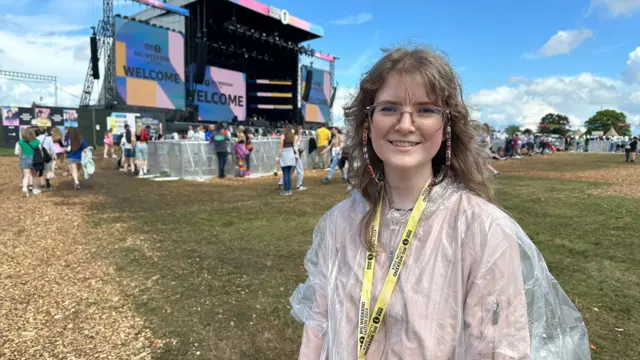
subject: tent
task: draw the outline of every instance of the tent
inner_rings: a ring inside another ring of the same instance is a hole
[[[605,136],[614,137],[618,137],[619,135],[612,126],[604,135]]]

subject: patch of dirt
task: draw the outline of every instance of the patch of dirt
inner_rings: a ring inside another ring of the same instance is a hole
[[[0,192],[4,195],[0,205],[1,218],[0,223],[0,351],[0,359],[148,359],[158,343],[147,329],[143,320],[136,316],[131,307],[130,298],[118,287],[114,270],[106,264],[100,263],[100,256],[91,245],[91,232],[87,224],[89,204],[100,200],[97,196],[71,190],[69,179],[57,178],[53,184],[58,186],[37,196],[23,197],[19,187],[19,173],[16,158],[0,158]]]
[[[635,180],[640,178],[640,163],[623,163],[617,166],[601,169],[570,172],[536,171],[509,171],[510,175],[533,177],[540,178],[569,180],[574,181],[597,182],[607,183],[612,185],[591,190],[587,193],[598,195],[609,196],[619,196],[636,198],[640,198],[640,184]]]
[[[223,179],[215,178],[210,179],[208,182],[217,184],[234,185],[262,184],[271,182],[275,183],[282,176],[282,172],[279,172],[277,175],[271,174],[259,177],[251,177],[241,178],[232,176],[228,176]],[[317,170],[305,169],[305,174],[304,172],[305,179],[316,179],[318,180],[326,176],[327,172],[324,170]],[[294,172],[293,178],[295,182],[296,176]],[[340,173],[338,171],[338,178]]]

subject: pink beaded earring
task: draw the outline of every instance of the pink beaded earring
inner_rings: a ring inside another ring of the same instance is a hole
[[[372,166],[369,158],[368,149],[369,122],[365,121],[363,130],[362,149],[364,160],[370,174],[373,179],[378,187],[382,187],[383,183],[383,179],[382,176],[376,174]]]
[[[439,178],[434,182],[433,186],[437,185],[443,182],[448,176],[450,168],[451,162],[451,156],[452,152],[451,147],[451,115],[450,111],[446,111],[445,118],[445,136],[446,142],[445,161],[445,165],[440,174]]]

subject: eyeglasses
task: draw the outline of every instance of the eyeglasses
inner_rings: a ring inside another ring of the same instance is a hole
[[[379,103],[366,108],[370,121],[374,123],[386,124],[399,122],[403,113],[409,113],[413,122],[423,130],[429,132],[435,132],[441,129],[444,123],[444,119],[446,115],[446,110],[442,108],[430,105],[416,105],[411,107],[411,110],[402,110],[400,106],[393,104],[383,103]]]

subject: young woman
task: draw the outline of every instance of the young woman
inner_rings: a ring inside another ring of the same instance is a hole
[[[297,137],[291,127],[287,125],[280,137],[279,156],[276,160],[283,172],[283,181],[284,187],[281,195],[292,195],[292,173],[299,155],[296,154],[294,147]]]
[[[136,161],[139,171],[138,176],[142,177],[148,173],[148,142],[151,138],[151,129],[148,124],[145,128],[139,127],[136,132],[136,136],[135,155]]]
[[[131,131],[130,127],[127,123],[125,126],[125,132],[121,138],[121,143],[120,145],[123,150],[123,154],[122,161],[125,175],[128,175],[128,168],[130,167],[133,174],[135,174],[135,168],[134,159],[135,161],[134,150],[135,140]]]
[[[242,126],[238,129],[237,138],[237,142],[235,146],[236,164],[238,171],[238,177],[245,177],[247,172],[246,159],[250,152],[246,148],[246,137],[244,133],[244,129]]]
[[[40,194],[39,182],[34,180],[36,177],[36,173],[33,167],[33,157],[36,150],[40,148],[40,142],[36,137],[35,129],[28,127],[22,129],[21,135],[22,139],[18,143],[19,147],[18,151],[19,165],[22,172],[22,191],[25,196],[29,196],[29,186],[33,185],[32,193],[36,195]]]
[[[104,158],[107,159],[109,151],[111,152],[111,157],[114,158],[118,158],[115,154],[115,150],[113,136],[113,132],[111,128],[110,128],[105,132],[104,137]]]
[[[79,172],[81,165],[82,157],[82,153],[87,149],[87,145],[85,141],[82,137],[78,128],[68,128],[68,137],[67,144],[68,142],[67,160],[69,168],[70,173],[74,182],[74,189],[78,190],[80,189],[79,178]]]
[[[52,138],[54,145],[54,149],[55,155],[52,166],[54,171],[58,169],[58,165],[64,166],[65,156],[65,149],[66,145],[64,143],[64,138],[62,132],[59,128],[55,127],[51,129]]]
[[[42,176],[40,176],[40,183],[42,188],[50,189],[52,186],[51,181],[54,177],[54,161],[56,154],[56,150],[51,132],[51,129],[41,129],[38,134],[37,138],[40,142],[42,149],[46,149],[51,158],[50,162],[45,164]]]
[[[338,167],[344,145],[344,136],[341,130],[335,127],[331,129],[332,133],[332,140],[328,148],[321,152],[323,154],[331,151],[331,163],[329,172],[326,178],[325,178],[320,181],[324,184],[329,184],[336,169]],[[344,172],[344,167],[340,167],[343,182],[347,182],[347,175],[345,171]]]
[[[253,141],[253,134],[251,130],[247,129],[246,131],[245,129],[245,134],[246,140],[245,147],[248,152],[248,154],[246,157],[246,166],[247,170],[246,172],[246,176],[250,176],[251,174],[251,156],[253,152],[254,148]]]
[[[485,153],[477,144],[475,132],[471,130],[469,112],[462,98],[461,86],[450,64],[441,56],[427,50],[396,49],[389,52],[362,78],[358,95],[345,108],[345,118],[353,136],[350,146],[354,172],[351,182],[357,191],[323,216],[316,227],[306,262],[309,278],[291,297],[292,315],[305,323],[299,359],[466,359],[590,359],[587,331],[578,311],[549,272],[540,253],[515,221],[493,204]]]

